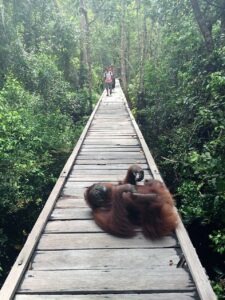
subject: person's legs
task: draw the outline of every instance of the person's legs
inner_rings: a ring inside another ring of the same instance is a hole
[[[110,96],[112,93],[112,83],[109,83]]]
[[[107,96],[109,96],[109,84],[107,83],[105,83],[106,93],[107,91]]]

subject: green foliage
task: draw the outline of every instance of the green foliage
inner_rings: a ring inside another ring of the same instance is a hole
[[[212,281],[212,285],[215,292],[218,297],[218,300],[220,300],[224,299],[224,295],[225,285],[224,279],[220,279],[217,281]]]
[[[219,277],[213,262],[209,270],[210,276],[215,279],[215,291],[221,296],[225,290],[224,282],[225,272],[222,255],[224,255],[225,201],[225,172],[224,168],[225,160],[225,137],[224,133],[225,125],[225,78],[224,67],[225,63],[224,40],[224,29],[218,7],[223,4],[219,1],[215,1],[215,6],[206,1],[199,1],[200,6],[207,21],[212,27],[212,37],[215,48],[210,54],[206,49],[204,41],[195,18],[189,1],[165,1],[161,3],[152,0],[150,4],[145,3],[145,9],[149,10],[153,23],[150,30],[153,38],[156,31],[159,39],[152,38],[152,52],[145,63],[144,74],[144,83],[143,94],[139,98],[138,89],[138,75],[132,78],[132,83],[129,87],[131,102],[137,115],[137,119],[164,178],[171,190],[176,196],[178,206],[184,221],[189,228],[196,225],[204,231],[207,237],[207,241],[203,240],[198,243],[207,243],[210,237],[211,241],[208,246],[215,256],[222,269]]]
[[[0,57],[1,68],[0,73],[0,200],[0,283],[2,283],[16,256],[23,245],[61,170],[66,160],[81,132],[86,120],[88,108],[88,93],[86,88],[80,88],[83,82],[78,82],[78,75],[80,67],[79,30],[78,32],[79,20],[69,17],[61,11],[61,3],[58,7],[54,1],[33,0],[29,1],[23,0],[17,2],[10,0],[1,3],[0,32],[1,36]]]
[[[49,193],[55,181],[72,146],[72,141],[75,136],[74,132],[79,133],[69,118],[58,110],[49,114],[39,106],[40,97],[35,96],[24,90],[20,83],[10,76],[7,80],[4,88],[0,93],[0,121],[1,125],[0,134],[0,179],[1,183],[0,188],[0,223],[1,265],[4,269],[8,267],[10,260],[17,252],[21,247],[36,218],[38,213]]]
[[[210,238],[212,241],[213,247],[215,248],[217,252],[221,254],[225,254],[225,229],[221,230],[213,231],[211,235],[210,234]]]

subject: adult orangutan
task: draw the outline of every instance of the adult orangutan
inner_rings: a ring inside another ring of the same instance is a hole
[[[177,212],[174,206],[174,201],[170,193],[166,187],[162,182],[153,179],[144,181],[144,185],[137,185],[137,182],[142,180],[144,177],[144,173],[141,167],[137,165],[132,165],[128,170],[125,179],[117,184],[105,183],[98,183],[94,184],[88,188],[85,193],[85,199],[87,203],[92,209],[95,222],[105,231],[114,235],[126,237],[130,237],[135,235],[135,228],[141,227],[144,235],[149,238],[156,238],[170,234],[176,227],[178,220]]]

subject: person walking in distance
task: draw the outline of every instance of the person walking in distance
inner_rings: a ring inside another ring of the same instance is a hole
[[[112,93],[112,88],[113,74],[109,67],[107,68],[106,69],[104,73],[104,77],[105,87],[107,92],[107,96],[111,95]]]

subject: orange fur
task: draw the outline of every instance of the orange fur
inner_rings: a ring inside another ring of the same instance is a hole
[[[144,185],[132,185],[128,183],[134,183],[134,179],[132,176],[132,171],[138,167],[138,171],[143,171],[139,166],[131,166],[128,170],[126,177],[122,182],[116,185],[108,183],[103,183],[95,184],[88,188],[85,194],[85,198],[88,204],[92,209],[95,223],[105,231],[114,235],[126,237],[130,237],[135,235],[135,229],[137,226],[141,227],[144,235],[148,238],[156,238],[170,234],[177,227],[178,217],[174,205],[174,201],[170,193],[163,183],[157,180],[145,180]],[[98,194],[97,185],[102,191]],[[102,201],[101,197],[105,198]]]

